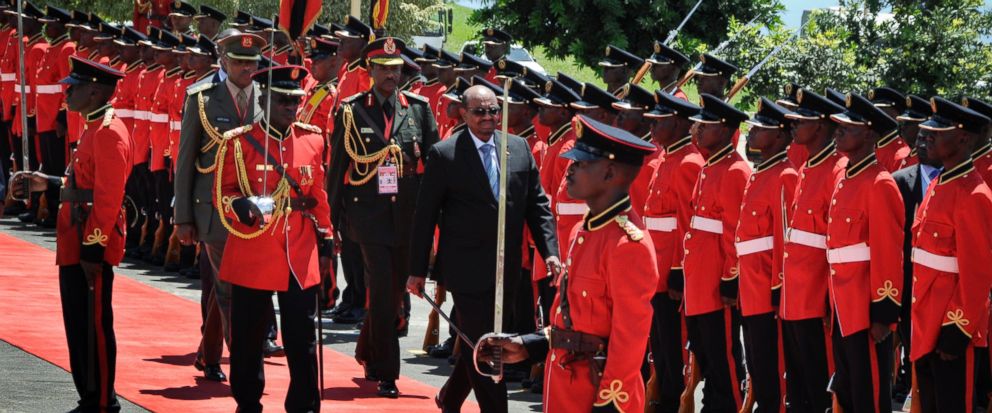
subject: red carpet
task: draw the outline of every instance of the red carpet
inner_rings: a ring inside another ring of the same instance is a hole
[[[119,275],[115,279],[113,302],[118,349],[116,389],[120,396],[152,411],[232,412],[236,408],[227,384],[205,381],[192,366],[199,337],[200,313],[199,304]],[[69,363],[61,314],[58,280],[54,252],[0,232],[0,281],[3,285],[0,296],[0,339],[67,370]],[[375,383],[365,381],[361,367],[350,356],[325,348],[325,382],[323,410],[339,412],[364,411],[437,411],[433,398],[437,389],[402,376],[397,384],[403,393],[399,399],[392,400],[375,397]],[[290,379],[284,357],[266,360],[266,390],[262,401],[268,410],[281,411]],[[478,412],[478,405],[466,403],[468,409]]]

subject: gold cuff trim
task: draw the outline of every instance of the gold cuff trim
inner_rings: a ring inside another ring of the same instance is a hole
[[[106,247],[109,237],[105,234],[104,234],[100,228],[94,228],[93,232],[87,236],[82,245],[86,246],[91,245],[98,244],[103,247]]]
[[[629,396],[628,392],[622,390],[622,381],[615,379],[610,383],[610,387],[607,389],[600,389],[598,396],[601,401],[594,403],[594,406],[598,407],[605,406],[612,403],[618,411],[623,412],[623,410],[620,404],[629,402]]]
[[[967,331],[965,327],[969,325],[970,321],[964,317],[964,313],[963,309],[959,309],[947,312],[946,316],[949,321],[942,324],[942,326],[945,326],[953,324],[957,326],[968,338],[972,338],[972,334]]]
[[[885,299],[891,299],[895,304],[902,306],[898,299],[899,294],[899,290],[895,288],[891,280],[886,280],[881,288],[876,289],[877,298],[872,301],[877,302],[881,301]]]

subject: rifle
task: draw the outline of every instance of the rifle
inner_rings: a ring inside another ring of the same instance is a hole
[[[703,64],[701,62],[696,64],[693,68],[686,72],[682,79],[678,80],[677,87],[681,87],[690,80]],[[743,29],[722,42],[714,49],[707,53],[716,54],[720,52],[725,48],[743,32]],[[748,22],[743,26],[745,27],[749,26],[761,16],[754,17]]]
[[[651,369],[651,375],[646,383],[645,396],[645,413],[649,413],[654,412],[656,408],[661,402],[658,388],[656,367],[653,361],[653,354],[649,353],[652,356],[648,358],[648,363]]]
[[[738,80],[727,94],[725,101],[729,101],[733,96],[746,86],[750,79],[775,55],[783,49],[783,47],[797,37],[800,32],[798,29],[796,32],[785,41],[777,46],[745,75]]]
[[[679,413],[694,413],[695,411],[694,405],[695,397],[694,399],[695,391],[702,379],[699,363],[692,352],[690,352],[689,364],[688,381],[684,390],[680,397],[680,402]]]
[[[428,351],[430,347],[435,346],[439,343],[439,325],[440,317],[436,309],[432,309],[431,313],[429,314],[427,327],[422,345],[422,350],[426,352]],[[443,286],[437,285],[435,289],[434,299],[439,306],[444,303],[446,293]]]
[[[699,0],[687,14],[683,19],[678,26],[669,32],[668,36],[663,43],[666,46],[670,44],[676,37],[683,27],[689,20],[704,0]],[[633,84],[639,84],[643,79],[651,66],[650,62],[645,61],[636,73],[633,79],[630,83]],[[620,98],[624,98],[627,93],[622,93]]]

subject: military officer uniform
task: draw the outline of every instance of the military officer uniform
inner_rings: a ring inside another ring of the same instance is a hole
[[[659,404],[656,411],[669,412],[678,412],[681,394],[684,389],[683,371],[684,367],[683,351],[685,339],[680,300],[673,299],[668,295],[669,288],[682,293],[684,283],[682,267],[682,240],[689,227],[692,210],[690,204],[694,186],[705,162],[689,136],[684,136],[665,147],[654,175],[648,187],[644,210],[645,226],[652,238],[657,259],[659,279],[652,302],[653,310],[653,326],[650,336],[651,349],[659,394]],[[643,116],[652,121],[675,115],[687,119],[698,114],[701,109],[688,101],[660,90],[656,92],[657,105]]]
[[[399,378],[399,346],[396,327],[398,306],[408,273],[408,244],[424,154],[439,140],[435,122],[426,99],[414,94],[396,91],[392,96],[381,96],[376,88],[344,99],[335,120],[330,177],[328,182],[334,226],[359,244],[364,260],[365,278],[368,291],[368,311],[359,340],[356,357],[364,366],[368,377],[380,380],[380,394],[396,397],[395,384],[391,390],[383,387]],[[361,64],[401,65],[402,40],[386,37],[369,44],[362,52]]]
[[[271,292],[277,293],[284,341],[291,378],[285,405],[286,411],[319,411],[320,399],[317,379],[316,338],[313,323],[316,312],[316,293],[320,280],[319,261],[329,259],[333,248],[329,209],[324,184],[324,160],[325,142],[319,128],[298,122],[281,131],[261,120],[251,125],[235,128],[224,133],[220,144],[215,173],[216,186],[213,199],[221,225],[230,231],[220,266],[219,279],[232,284],[231,315],[231,390],[241,412],[261,412],[260,400],[264,391],[263,344],[268,327],[268,314],[272,309]],[[307,74],[302,66],[278,66],[256,72],[252,78],[271,93],[302,97],[305,93],[300,85]],[[251,197],[268,197],[273,204],[270,212],[266,212]],[[275,254],[258,254],[269,250]],[[267,139],[269,152],[264,150]]]
[[[917,375],[921,412],[949,411],[962,412],[971,411],[975,381],[974,362],[975,346],[987,346],[988,324],[986,318],[989,310],[988,294],[992,281],[985,268],[992,259],[992,193],[980,175],[976,173],[971,159],[967,159],[958,165],[947,167],[930,186],[915,218],[912,259],[914,263],[913,304],[913,339],[912,357]],[[940,136],[949,131],[964,130],[973,140],[984,133],[990,119],[974,111],[939,97],[931,98],[935,116],[920,126],[931,134],[928,140],[947,139]],[[961,149],[968,150],[969,141]],[[945,355],[955,356],[950,361]]]
[[[114,116],[114,111],[108,104],[84,116],[86,127],[72,156],[67,176],[56,180],[55,185],[62,187],[61,206],[58,213],[56,261],[59,266],[59,281],[62,300],[62,310],[69,350],[70,368],[77,391],[80,395],[79,408],[85,411],[120,411],[114,387],[117,345],[113,327],[112,293],[114,276],[113,269],[122,260],[126,225],[121,206],[124,196],[125,181],[131,167],[131,141],[123,122]],[[75,86],[92,83],[114,86],[125,75],[109,67],[73,56],[71,73],[61,83]],[[82,261],[99,264],[102,269],[89,282],[81,264]]]
[[[782,398],[785,388],[780,328],[776,314],[782,287],[785,231],[796,189],[798,175],[787,155],[787,149],[758,163],[745,188],[738,223],[735,233],[735,249],[739,262],[738,286],[746,359],[750,381],[750,391],[760,412],[778,412],[783,405]],[[772,129],[778,133],[789,134],[791,125],[785,115],[790,112],[765,97],[760,99],[757,112],[752,119],[747,121],[752,127],[752,135],[762,129]]]
[[[736,298],[737,294],[733,286],[737,281],[739,267],[734,242],[734,231],[737,226],[745,186],[751,174],[751,168],[729,142],[725,147],[709,154],[696,184],[691,202],[693,213],[684,241],[683,262],[685,283],[684,308],[690,347],[706,381],[703,402],[707,409],[722,411],[741,408],[742,400],[740,384],[744,377],[741,354],[740,335],[740,314],[738,309],[724,304],[722,298]],[[701,113],[692,118],[695,122],[724,123],[734,130],[748,116],[713,95],[703,94]]]
[[[784,95],[774,102],[791,111],[798,109],[798,92],[803,88],[799,85],[794,83],[787,83],[783,88]],[[808,159],[810,154],[804,145],[794,143],[789,145],[788,150],[788,156],[793,165],[801,167]]]
[[[309,90],[300,113],[302,122],[320,127],[328,138],[333,133],[334,119],[334,109],[338,99],[338,90],[335,83],[339,80],[336,77],[322,81],[317,81]],[[333,57],[337,54],[338,42],[323,38],[312,38],[310,56],[312,60],[319,60]]]
[[[902,200],[897,186],[889,173],[879,164],[874,152],[862,159],[851,159],[843,176],[837,184],[831,197],[828,215],[826,244],[830,275],[828,279],[831,307],[833,313],[832,342],[836,370],[830,387],[844,411],[889,410],[893,349],[891,334],[876,344],[869,331],[874,322],[894,327],[899,315],[903,289],[902,264],[902,236],[904,215],[897,212],[902,208]],[[880,136],[888,136],[897,126],[894,120],[861,95],[847,95],[847,112],[831,115],[833,121],[869,128]]]
[[[639,214],[631,209],[629,197],[625,196],[610,207],[594,216],[588,216],[574,227],[559,291],[555,298],[548,336],[550,351],[546,360],[544,390],[544,412],[605,411],[643,411],[645,402],[643,381],[640,370],[650,328],[651,298],[658,279],[654,248]],[[576,124],[577,142],[572,150],[561,155],[576,161],[609,160],[630,165],[642,165],[644,157],[657,149],[652,145],[625,131],[579,115]]]
[[[834,187],[841,177],[847,162],[846,156],[838,153],[831,136],[826,136],[826,145],[816,150],[799,169],[799,179],[789,212],[788,230],[783,255],[783,275],[779,313],[782,320],[782,337],[787,375],[787,400],[790,407],[803,412],[820,412],[830,407],[830,397],[827,391],[827,385],[833,369],[833,359],[830,352],[827,290],[825,287],[829,271],[826,253],[826,231],[829,202]],[[805,122],[833,123],[828,116],[845,111],[843,107],[807,89],[797,90],[796,101],[798,105],[793,112],[786,115],[793,123],[794,128],[804,127]],[[832,134],[832,129],[825,129],[823,133]],[[789,147],[801,146],[794,142]]]

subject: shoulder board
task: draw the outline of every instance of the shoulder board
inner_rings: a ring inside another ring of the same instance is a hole
[[[425,97],[409,91],[402,91],[402,94],[410,98],[412,98],[423,103],[429,103],[429,100]]]
[[[367,94],[369,92],[361,92],[363,93],[358,93],[342,100],[342,103],[349,103],[349,104],[359,100]]]
[[[615,220],[622,230],[627,234],[628,238],[632,241],[640,241],[643,237],[643,232],[632,223],[628,219],[625,215],[620,215],[615,218]]]
[[[205,83],[200,83],[189,86],[186,91],[188,95],[192,95],[209,89],[217,85],[217,83],[209,82],[203,82]]]
[[[322,129],[314,125],[309,124],[301,122],[294,122],[294,124],[293,125],[307,131],[318,134],[322,133]]]
[[[114,108],[110,107],[105,112],[103,120],[101,124],[102,127],[108,127],[112,122],[114,115]]]
[[[235,128],[228,131],[223,134],[223,138],[226,140],[242,135],[248,132],[252,129],[252,125],[246,125],[239,127]]]

